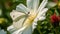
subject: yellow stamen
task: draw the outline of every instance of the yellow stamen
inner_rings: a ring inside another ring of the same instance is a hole
[[[37,15],[37,13],[32,11],[31,10],[30,14],[24,23],[25,24],[22,26],[27,26],[32,25],[33,22]]]

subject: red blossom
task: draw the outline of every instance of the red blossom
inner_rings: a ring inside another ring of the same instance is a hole
[[[55,26],[53,27],[59,26],[60,16],[58,16],[54,13],[50,18],[51,18],[51,23]]]
[[[51,16],[51,21],[52,23],[59,22],[60,21],[60,17],[55,14]]]

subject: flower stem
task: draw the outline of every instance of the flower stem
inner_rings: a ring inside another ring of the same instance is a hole
[[[39,33],[39,34],[43,34],[42,33],[38,27],[37,29]]]
[[[59,34],[57,26],[55,29],[55,33],[58,34]]]

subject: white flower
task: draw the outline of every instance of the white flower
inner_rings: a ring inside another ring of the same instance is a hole
[[[39,0],[27,0],[27,7],[22,4],[19,4],[16,8],[16,10],[13,10],[10,14],[13,20],[13,24],[9,27],[8,28],[7,30],[11,30],[11,29],[15,30],[16,29],[17,31],[15,31],[15,34],[19,34],[17,33],[24,31],[25,30],[33,24],[33,29],[36,27],[34,26],[38,24],[36,22],[39,20],[44,20],[46,16],[45,15],[46,11],[47,13],[48,8],[44,8],[46,5],[48,0],[43,0],[41,4],[39,6]],[[12,28],[16,28],[15,29],[14,29]],[[20,12],[19,13],[19,11],[20,11]]]

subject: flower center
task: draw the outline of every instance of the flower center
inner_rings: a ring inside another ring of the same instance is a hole
[[[37,15],[37,13],[33,11],[30,11],[29,15],[25,21],[23,26],[30,25],[32,24]]]

